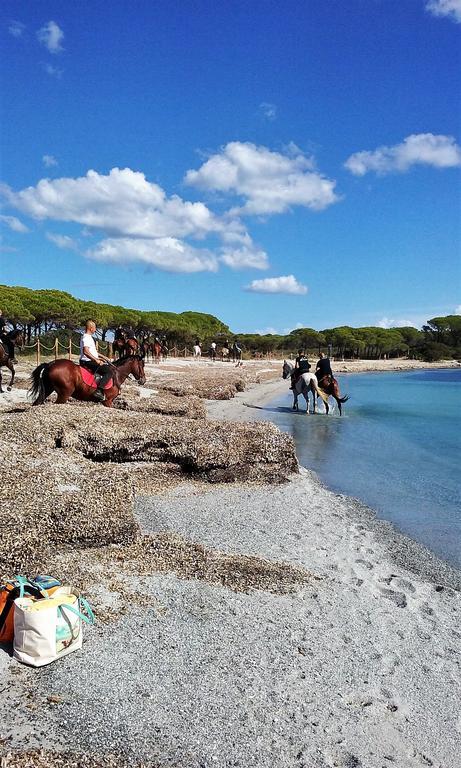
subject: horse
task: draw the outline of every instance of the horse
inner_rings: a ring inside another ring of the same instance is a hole
[[[122,329],[117,329],[112,346],[114,354],[114,358],[117,354],[120,359],[123,355],[124,350],[127,340],[126,332]]]
[[[36,367],[30,376],[31,386],[28,394],[34,398],[33,406],[43,404],[47,397],[56,390],[58,396],[56,402],[58,404],[66,403],[70,397],[78,400],[98,402],[94,396],[96,385],[95,380],[92,384],[84,383],[81,366],[66,359],[59,359],[50,363],[44,363]],[[133,375],[140,385],[144,385],[146,380],[143,359],[137,355],[131,355],[113,362],[113,378],[105,390],[105,399],[102,404],[106,407],[112,407],[114,399],[119,395],[121,387],[129,374]]]
[[[298,395],[302,394],[306,401],[306,413],[309,414],[309,393],[313,394],[313,413],[317,413],[316,402],[317,396],[320,396],[325,405],[327,415],[329,411],[328,400],[328,396],[319,389],[315,375],[308,373],[304,373],[299,376],[293,390],[293,410],[299,411],[298,400]],[[284,359],[282,374],[283,379],[290,378],[294,370],[294,366]]]
[[[322,385],[321,389],[314,374],[303,374],[299,379],[293,391],[294,395],[293,409],[298,411],[298,394],[303,394],[308,403],[307,395],[311,390],[314,400],[314,414],[316,411],[316,395],[321,397],[325,405],[327,414],[329,413],[328,398],[330,395],[335,399],[338,405],[339,414],[342,415],[342,404],[346,402],[349,398],[348,396],[341,397],[337,380],[332,377],[328,377],[329,381],[325,381],[326,377],[322,378]],[[282,373],[282,377],[285,379],[291,376],[294,371],[294,366],[284,359]],[[300,380],[306,376],[310,380],[311,385],[305,393],[299,389]]]
[[[221,360],[222,362],[226,361],[230,361],[230,348],[224,345],[221,350]]]
[[[143,359],[145,359],[148,363],[149,354],[153,355],[153,346],[150,341],[148,337],[143,337],[140,344],[140,353]]]
[[[24,339],[23,332],[18,329],[13,329],[3,336],[4,342],[0,341],[0,394],[4,393],[2,386],[2,378],[1,367],[6,367],[10,370],[11,374],[10,382],[7,386],[7,390],[11,391],[15,379],[14,354],[11,358],[7,343],[8,341],[13,344],[13,351],[15,345],[22,348],[24,344]]]
[[[342,414],[342,404],[348,401],[349,395],[341,396],[338,383],[336,379],[331,375],[327,374],[321,378],[318,382],[320,389],[328,395],[333,397],[337,403],[340,417]]]
[[[154,362],[158,364],[163,360],[161,359],[168,355],[168,348],[166,345],[156,338],[150,347]]]

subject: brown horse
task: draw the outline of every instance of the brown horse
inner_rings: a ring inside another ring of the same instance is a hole
[[[318,380],[318,385],[320,389],[328,395],[333,397],[337,403],[340,417],[342,414],[342,404],[348,401],[349,395],[341,396],[338,383],[336,379],[331,375],[327,374],[322,378]]]
[[[3,394],[4,391],[2,387],[2,376],[1,367],[6,367],[10,370],[11,374],[10,382],[7,386],[7,390],[10,391],[14,383],[15,375],[15,370],[13,362],[14,357],[11,356],[6,341],[8,341],[15,346],[22,347],[24,343],[24,337],[22,331],[15,329],[4,336],[5,342],[0,342],[0,394]]]
[[[45,402],[46,398],[55,390],[58,396],[56,402],[57,404],[66,403],[70,397],[83,401],[99,402],[94,397],[96,386],[87,385],[83,380],[80,366],[66,359],[60,359],[50,363],[44,363],[35,368],[31,375],[31,387],[29,391],[30,396],[35,398],[33,405],[39,405]],[[115,398],[119,395],[121,386],[130,373],[142,386],[146,380],[143,359],[136,355],[120,359],[113,364],[113,373],[112,386],[104,390],[105,394],[104,406],[111,407]]]

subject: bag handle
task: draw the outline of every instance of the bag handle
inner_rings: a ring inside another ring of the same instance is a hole
[[[58,606],[58,609],[62,614],[64,609],[70,611],[76,615],[81,619],[88,624],[94,624],[94,615],[91,608],[85,598],[81,597],[78,598],[79,608],[83,607],[88,615],[87,615],[73,606],[69,604],[65,603]]]
[[[13,578],[18,583],[19,589],[19,596],[20,598],[24,597],[25,587],[32,587],[34,590],[39,592],[45,599],[49,599],[49,596],[46,590],[41,587],[33,581],[29,580],[25,577],[20,575],[18,575]]]

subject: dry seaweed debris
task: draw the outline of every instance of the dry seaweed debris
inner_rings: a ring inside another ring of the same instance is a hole
[[[114,407],[118,410],[127,410],[148,413],[155,413],[168,416],[177,416],[195,419],[202,419],[206,418],[206,409],[201,399],[190,394],[187,398],[180,398],[172,394],[165,393],[148,397],[139,397],[139,394],[131,391],[125,393],[114,400]]]
[[[5,474],[8,478],[0,497],[0,577],[6,577],[15,571],[35,569],[35,564],[54,548],[99,546],[104,544],[134,541],[139,532],[133,513],[134,493],[154,493],[187,476],[211,482],[243,480],[282,482],[298,467],[292,439],[269,424],[235,424],[167,417],[131,411],[112,411],[89,404],[57,406],[51,404],[35,408],[30,406],[18,412],[5,413],[0,426],[0,446]]]
[[[278,594],[290,593],[313,579],[312,574],[304,568],[286,563],[267,560],[257,556],[222,552],[205,546],[197,542],[187,540],[179,535],[167,531],[142,537],[130,545],[122,547],[111,547],[100,551],[101,556],[121,568],[138,575],[151,575],[155,573],[175,572],[181,578],[202,580],[210,583],[222,585],[234,591],[247,593],[251,590],[263,590]]]
[[[34,749],[23,751],[6,751],[0,752],[0,768],[128,768],[128,763],[121,757],[114,755],[91,756],[87,754],[78,754],[70,752],[59,752],[40,749]],[[130,763],[131,768],[148,768],[145,762],[134,765]],[[149,768],[156,768],[157,764],[150,763]]]

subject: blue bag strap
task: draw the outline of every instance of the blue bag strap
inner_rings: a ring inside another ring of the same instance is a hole
[[[21,598],[24,597],[25,587],[30,586],[39,591],[46,600],[50,597],[47,592],[41,585],[36,583],[32,580],[28,579],[22,575],[18,575],[13,578],[18,584],[20,591],[19,597]]]
[[[79,607],[84,610],[86,614],[90,620],[88,623],[94,624],[95,622],[95,617],[93,612],[88,602],[83,596],[79,596],[78,601],[79,599]]]
[[[94,624],[94,615],[89,605],[85,599],[81,597],[78,597],[79,607],[83,604],[84,609],[88,612],[88,616],[73,606],[66,603],[62,605],[58,606],[58,610],[62,613],[63,609],[68,610],[75,614],[81,619],[88,624]]]

